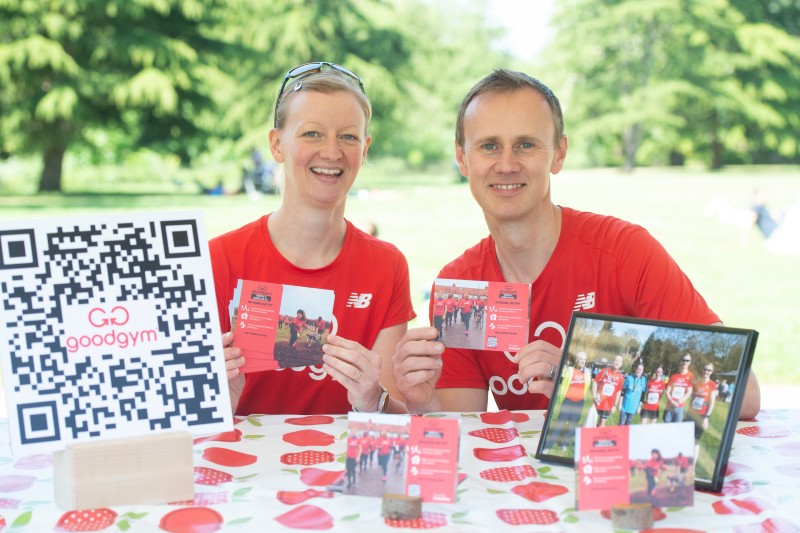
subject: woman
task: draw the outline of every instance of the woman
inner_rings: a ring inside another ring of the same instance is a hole
[[[411,304],[407,261],[397,248],[358,229],[343,217],[347,195],[366,158],[371,139],[367,131],[372,109],[358,76],[341,66],[323,62],[302,65],[287,72],[276,102],[274,127],[269,134],[271,156],[285,168],[281,205],[276,211],[238,229],[209,241],[218,305],[223,335],[232,406],[236,414],[268,413],[337,414],[355,410],[370,411],[407,412],[395,387],[389,357],[415,315]],[[239,349],[232,346],[233,338],[227,308],[239,278],[335,290],[332,328],[323,349],[323,365],[242,375],[238,369],[245,363]]]
[[[558,417],[554,424],[557,431],[552,447],[561,446],[561,452],[567,452],[568,444],[574,442],[575,429],[579,424],[583,411],[587,390],[591,381],[591,374],[586,364],[587,356],[586,352],[578,352],[575,357],[574,365],[565,369],[562,382],[566,384],[566,390],[559,411]]]
[[[663,367],[658,366],[652,376],[652,378],[648,383],[643,399],[640,420],[641,424],[651,424],[656,423],[660,416],[659,408],[662,395],[665,389],[665,384],[663,376]]]
[[[305,313],[302,309],[298,309],[296,316],[290,323],[290,335],[289,346],[293,347],[297,340],[299,335],[303,330],[307,328],[307,322]]]
[[[650,498],[655,497],[656,489],[658,482],[658,476],[661,471],[665,469],[664,462],[661,452],[657,449],[652,449],[651,453],[651,457],[645,464],[645,472],[647,480],[647,491]]]

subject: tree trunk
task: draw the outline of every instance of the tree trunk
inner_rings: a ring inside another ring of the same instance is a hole
[[[716,109],[713,109],[711,117],[711,155],[712,159],[711,164],[711,170],[720,170],[723,165],[723,146],[719,136],[719,117]]]
[[[640,124],[636,123],[628,126],[623,130],[623,134],[622,145],[624,158],[623,169],[626,172],[632,172],[636,165],[636,155],[641,142],[642,134],[642,129]]]
[[[61,192],[61,183],[64,153],[65,154],[66,146],[60,145],[51,146],[46,148],[43,155],[43,167],[39,187],[39,192]]]

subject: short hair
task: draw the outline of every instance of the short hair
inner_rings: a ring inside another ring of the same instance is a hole
[[[555,132],[555,141],[557,145],[564,134],[564,120],[560,102],[551,89],[540,81],[522,72],[501,69],[497,69],[473,86],[461,102],[457,117],[456,128],[456,145],[464,147],[464,116],[469,105],[474,99],[483,94],[512,92],[526,88],[531,88],[541,95],[547,102],[552,112]]]
[[[292,99],[294,94],[302,90],[330,94],[338,92],[347,92],[356,97],[364,113],[367,126],[372,118],[372,107],[369,100],[354,79],[333,69],[329,69],[309,74],[287,82],[281,95],[275,112],[276,113],[275,122],[278,129],[282,128],[286,120],[287,108],[287,103]]]

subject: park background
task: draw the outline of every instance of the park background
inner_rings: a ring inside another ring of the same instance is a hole
[[[87,214],[124,210],[201,209],[210,238],[277,208],[280,198],[273,195],[199,195],[200,186],[238,190],[253,145],[265,152],[276,92],[285,71],[300,63],[321,59],[343,64],[360,75],[374,106],[371,155],[348,199],[347,216],[356,223],[374,222],[380,237],[397,245],[408,257],[418,324],[428,324],[425,296],[440,267],[487,234],[483,217],[453,165],[453,126],[458,103],[472,84],[496,66],[524,70],[554,88],[564,107],[569,149],[565,170],[552,178],[553,198],[559,204],[620,217],[643,225],[664,244],[727,325],[760,331],[754,366],[769,399],[782,406],[799,405],[800,368],[793,360],[799,333],[800,256],[769,252],[755,229],[743,243],[740,230],[706,215],[713,198],[746,209],[756,187],[770,192],[770,209],[779,214],[800,197],[800,5],[790,0],[662,0],[460,1],[394,0],[52,0],[48,2],[0,0],[0,219]]]

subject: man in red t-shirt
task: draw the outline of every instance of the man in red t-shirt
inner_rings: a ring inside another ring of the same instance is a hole
[[[461,102],[456,122],[456,160],[487,223],[489,235],[444,267],[436,278],[523,283],[532,286],[528,342],[518,353],[497,354],[475,349],[451,348],[432,341],[436,336],[436,328],[420,328],[408,331],[396,346],[392,366],[398,386],[411,412],[486,410],[490,391],[500,409],[547,409],[552,395],[554,370],[559,367],[572,313],[578,311],[704,324],[722,323],[667,251],[645,228],[613,217],[575,210],[552,202],[551,175],[561,172],[568,152],[561,105],[551,90],[539,81],[521,72],[496,70],[476,83]],[[740,417],[754,416],[760,408],[760,393],[752,371]]]
[[[600,427],[606,426],[608,419],[614,412],[622,389],[622,385],[624,378],[620,370],[623,363],[623,355],[617,355],[614,360],[613,364],[613,368],[606,368],[600,371],[592,383],[592,393],[598,417]]]
[[[640,422],[643,424],[649,424],[656,423],[659,418],[659,411],[661,398],[666,386],[663,375],[663,369],[660,365],[656,369],[652,377],[648,382],[644,395],[642,403],[642,409],[640,415]]]
[[[456,307],[456,302],[452,296],[453,295],[449,295],[444,299],[445,311],[445,327],[449,328],[452,324],[453,320],[453,314]]]
[[[664,413],[664,422],[682,422],[684,417],[686,401],[692,396],[694,377],[693,373],[689,370],[692,358],[690,353],[686,352],[681,358],[679,362],[679,371],[671,375],[666,386],[665,394],[667,401],[666,407]]]
[[[346,447],[346,466],[347,488],[349,488],[356,483],[356,464],[359,458],[360,452],[360,439],[355,435],[351,435],[347,438]]]
[[[432,311],[433,317],[433,325],[437,328],[438,334],[436,341],[442,336],[443,332],[443,325],[445,310],[445,305],[442,296],[438,295],[434,302]]]
[[[713,363],[706,363],[703,367],[703,375],[694,384],[692,392],[692,398],[689,404],[688,416],[694,422],[695,426],[696,451],[694,459],[696,464],[700,449],[700,439],[702,435],[708,427],[709,423],[709,419],[714,409],[718,392],[716,384],[711,378],[713,374],[714,368]]]

